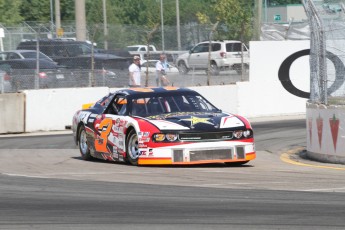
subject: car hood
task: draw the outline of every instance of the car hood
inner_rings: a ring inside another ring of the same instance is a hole
[[[207,131],[216,131],[222,129],[244,129],[246,126],[245,119],[232,114],[222,113],[178,113],[174,114],[168,114],[146,117],[147,120],[161,130],[184,130]]]
[[[187,53],[180,54],[177,59],[185,59],[189,57],[190,55],[190,53],[189,52],[185,52]]]

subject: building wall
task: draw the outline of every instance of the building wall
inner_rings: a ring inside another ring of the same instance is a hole
[[[298,22],[305,21],[307,20],[307,16],[305,12],[304,8],[302,4],[294,4],[292,5],[280,6],[268,7],[267,9],[267,13],[266,14],[266,9],[264,6],[263,9],[263,15],[262,17],[263,23],[289,23],[289,22],[292,18],[294,22]],[[280,20],[276,20],[278,16],[280,16]],[[267,19],[266,17],[267,14]]]

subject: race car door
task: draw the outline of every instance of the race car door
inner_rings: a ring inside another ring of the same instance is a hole
[[[119,161],[124,161],[123,154],[125,151],[125,132],[128,121],[125,115],[127,107],[127,101],[125,97],[121,95],[116,95],[113,101],[108,106],[105,110],[102,116],[94,121],[97,122],[96,126],[98,131],[98,136],[95,140],[94,146],[97,153],[102,155],[104,159]]]

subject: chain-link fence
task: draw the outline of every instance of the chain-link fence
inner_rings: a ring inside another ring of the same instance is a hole
[[[345,69],[344,65],[345,61],[345,9],[343,1],[336,0],[336,1],[305,0],[303,1],[310,23],[311,37],[310,60],[311,83],[310,86],[311,90],[310,101],[324,104],[335,103],[343,103],[345,98],[345,87],[344,83],[345,79]]]
[[[236,65],[235,69],[229,64],[222,66],[215,66],[215,61],[212,66],[218,71],[210,71],[207,63],[203,66],[190,66],[188,71],[181,71],[177,67],[176,59],[180,55],[188,52],[191,47],[200,42],[215,38],[211,26],[192,24],[181,26],[180,30],[181,38],[176,38],[176,27],[164,26],[164,36],[161,29],[146,28],[137,26],[115,25],[108,25],[107,35],[104,34],[103,25],[97,25],[89,26],[86,34],[88,40],[82,42],[75,39],[76,34],[72,23],[63,23],[64,35],[56,39],[55,26],[50,23],[46,24],[33,22],[27,22],[15,27],[6,27],[0,24],[6,34],[3,40],[3,50],[0,54],[0,92],[15,92],[26,89],[37,89],[46,88],[104,86],[113,87],[127,87],[129,82],[128,69],[134,55],[141,55],[142,61],[147,60],[158,61],[160,53],[166,53],[170,66],[168,76],[171,85],[185,87],[189,86],[231,84],[240,81],[248,81],[249,57],[249,52],[246,52],[246,64],[241,67],[243,53],[237,49],[231,60]],[[156,76],[154,65],[147,67],[142,64],[142,86],[156,86]],[[127,46],[134,45],[145,45],[149,43],[154,45],[157,50],[151,52],[143,51],[128,51]],[[33,55],[21,53],[22,50],[33,50]],[[221,56],[220,51],[216,58],[221,59],[230,59],[225,55]],[[226,28],[219,26],[217,31],[220,32]],[[202,55],[208,58],[208,50]]]

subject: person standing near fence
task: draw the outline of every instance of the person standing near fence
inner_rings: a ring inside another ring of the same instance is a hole
[[[133,58],[133,62],[129,67],[129,87],[140,87],[141,85],[141,74],[140,57],[138,56],[134,56]]]
[[[166,86],[170,84],[170,82],[167,77],[167,72],[168,64],[166,60],[166,56],[163,54],[160,55],[160,59],[156,64],[156,85],[159,86]]]

